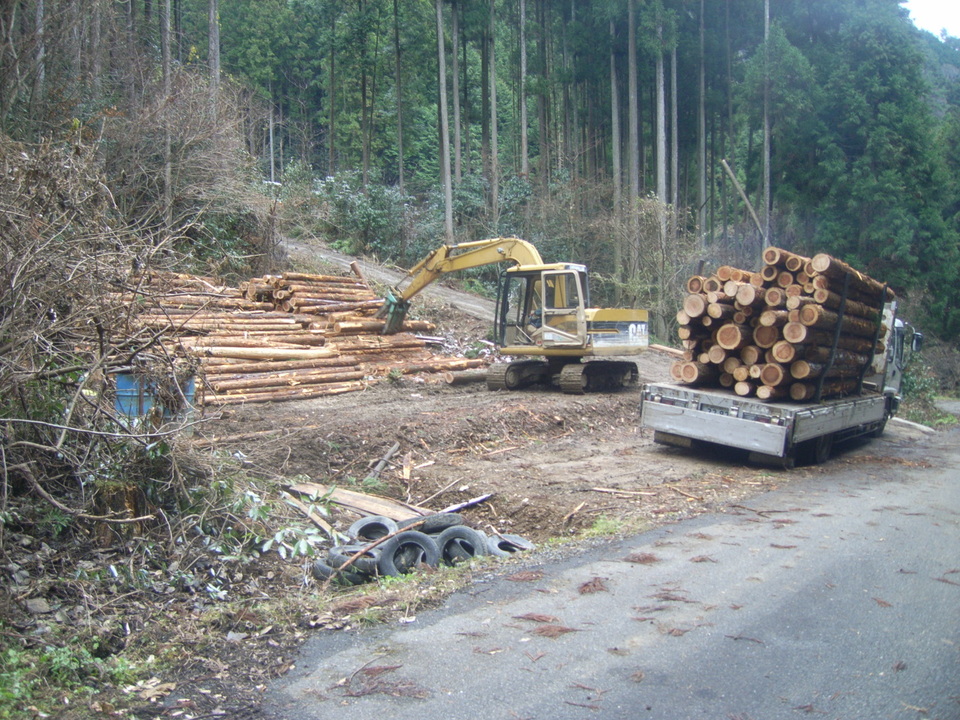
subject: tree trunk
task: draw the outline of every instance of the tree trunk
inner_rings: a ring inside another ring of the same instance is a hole
[[[544,199],[549,191],[551,177],[551,159],[552,151],[550,131],[550,115],[549,98],[547,94],[550,81],[550,69],[547,50],[548,26],[546,14],[546,0],[540,0],[537,4],[539,33],[538,40],[538,49],[540,58],[541,76],[541,82],[537,98],[540,147],[540,182]]]
[[[771,156],[771,133],[769,107],[770,86],[769,69],[769,30],[770,8],[769,0],[764,0],[764,76],[763,99],[763,169],[764,173],[763,186],[763,247],[767,247],[771,244],[770,233],[771,193],[771,170],[770,166]]]
[[[163,232],[167,234],[172,232],[173,220],[172,197],[172,141],[168,105],[171,100],[172,91],[171,24],[171,0],[164,0],[162,7],[161,27],[162,25],[161,40],[164,114],[163,185],[163,209],[164,225]]]
[[[449,149],[449,133],[447,109],[445,50],[443,23],[442,0],[435,0],[436,19],[437,25],[438,69],[440,131],[440,162],[441,178],[444,194],[444,219],[445,239],[446,243],[453,243],[452,188]]]
[[[699,76],[698,111],[698,232],[701,238],[701,248],[705,245],[707,224],[706,219],[707,189],[706,117],[705,66],[706,62],[705,37],[704,0],[700,1],[699,33],[700,51]]]
[[[666,124],[665,83],[662,19],[658,19],[657,30],[656,84],[657,128],[657,197],[660,206],[658,210],[661,242],[665,241],[667,237],[666,217],[665,206],[668,199],[667,192],[667,169]]]
[[[520,142],[521,164],[521,175],[525,180],[529,178],[528,120],[527,114],[526,91],[527,58],[526,45],[526,0],[520,0],[520,21],[519,33],[520,55],[519,99],[520,109]]]
[[[397,110],[397,141],[398,163],[398,187],[401,198],[404,194],[404,174],[402,93],[401,60],[401,47],[399,31],[399,17],[398,0],[394,0],[393,4],[394,18],[395,69],[395,82]],[[454,87],[456,96],[456,50],[454,50]],[[454,17],[456,17],[456,8],[454,7]]]
[[[369,130],[368,125],[369,121],[368,100],[368,78],[367,67],[366,44],[365,40],[361,42],[360,53],[360,94],[361,116],[360,123],[361,145],[361,181],[362,187],[365,193],[368,184],[370,163]],[[365,14],[365,0],[360,0],[359,5],[361,17]]]
[[[275,140],[275,112],[273,100],[272,101],[273,91],[271,82],[270,89],[271,99],[268,110],[268,135],[270,162],[270,183],[276,183],[276,163]]]
[[[460,44],[460,2],[453,2],[452,7],[452,81],[454,138],[453,144],[454,150],[454,182],[459,186],[462,180],[462,156],[461,123],[460,76],[459,58]]]
[[[628,78],[629,130],[630,176],[628,201],[630,205],[631,212],[636,212],[640,194],[640,161],[639,157],[640,143],[639,119],[638,76],[636,40],[636,0],[628,0]]]
[[[220,37],[219,14],[219,0],[209,0],[208,14],[209,18],[208,47],[208,60],[212,91],[215,96],[219,87],[221,67],[220,58]]]
[[[610,76],[611,130],[611,150],[614,202],[614,212],[619,213],[622,209],[622,176],[620,110],[619,90],[617,74],[615,45],[616,37],[616,25],[612,19],[609,24],[610,34]],[[621,251],[620,244],[616,243],[616,251],[619,255]],[[616,263],[616,268],[621,267],[619,259]]]
[[[491,189],[491,222],[495,232],[499,224],[499,180],[498,147],[497,101],[496,82],[495,41],[495,0],[490,0],[489,9],[489,53],[490,115],[490,176],[489,180]]]
[[[37,0],[35,11],[36,59],[35,101],[42,103],[45,94],[46,74],[46,17],[44,0]]]
[[[678,120],[677,77],[677,47],[675,42],[671,52],[671,167],[670,180],[671,228],[670,237],[675,242],[679,236],[678,214],[679,204],[679,153]]]
[[[489,29],[488,23],[484,23],[482,28],[479,32],[479,39],[481,55],[480,72],[481,106],[480,110],[481,124],[481,173],[485,174],[489,172],[490,153],[489,124],[490,115],[489,108],[489,79],[490,75],[489,64],[489,50],[490,46],[487,36]]]
[[[328,175],[332,176],[336,173],[335,152],[335,140],[336,136],[335,121],[336,115],[335,110],[337,97],[336,88],[336,30],[337,12],[330,12],[330,43],[329,86],[328,90],[329,100],[328,141]]]

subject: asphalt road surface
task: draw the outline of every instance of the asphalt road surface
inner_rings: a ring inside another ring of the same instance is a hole
[[[808,717],[877,720],[958,720],[960,710],[960,431],[951,431],[895,451],[896,459],[885,463],[834,461],[816,474],[722,514],[703,516],[621,541],[596,544],[572,556],[555,559],[556,551],[537,552],[522,563],[487,575],[434,610],[398,624],[358,632],[326,632],[309,641],[294,670],[269,691],[264,708],[283,720],[473,720],[685,719],[756,720]]]

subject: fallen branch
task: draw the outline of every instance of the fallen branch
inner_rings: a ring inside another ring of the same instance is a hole
[[[400,443],[396,442],[378,462],[370,473],[365,479],[365,481],[376,480],[380,474],[393,457],[400,450]]]
[[[692,499],[703,502],[703,497],[694,495],[686,492],[672,485],[668,485],[669,488],[688,498]]]
[[[579,503],[579,505],[568,513],[562,518],[562,524],[565,525],[586,505],[586,501]]]
[[[352,565],[359,558],[363,556],[372,549],[380,545],[390,539],[404,532],[415,529],[421,526],[426,522],[426,518],[423,518],[395,531],[373,541],[359,550],[350,557],[338,568],[334,568],[334,572],[326,579],[321,587],[322,590],[326,590],[334,578]]]
[[[476,505],[481,503],[492,497],[494,493],[488,493],[455,505],[449,506],[437,512],[446,513],[457,512],[462,509]]]
[[[658,494],[654,492],[630,491],[608,488],[602,488],[596,487],[591,489],[591,491],[603,493],[636,496],[655,496]]]
[[[299,509],[315,524],[333,539],[337,541],[339,533],[322,517],[299,499],[288,492],[283,491],[282,495],[285,497],[286,501]]]

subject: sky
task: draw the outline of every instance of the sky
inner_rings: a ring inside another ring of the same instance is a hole
[[[960,37],[960,2],[956,0],[908,0],[900,3],[909,10],[911,18],[918,27],[931,32],[939,37],[942,28],[946,28],[949,35],[955,37]]]

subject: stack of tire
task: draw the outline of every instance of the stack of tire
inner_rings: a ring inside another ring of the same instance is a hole
[[[405,575],[412,572],[422,565],[437,568],[441,563],[452,566],[484,555],[509,556],[517,552],[533,549],[534,545],[520,536],[509,534],[488,535],[465,525],[462,516],[454,513],[443,513],[398,522],[383,516],[365,517],[351,525],[348,531],[349,543],[330,548],[325,560],[316,560],[312,568],[313,576],[319,580],[333,579],[338,584],[353,585],[365,583],[376,577]],[[347,567],[342,567],[358,553],[363,553]],[[391,536],[377,545],[371,544]],[[412,525],[415,529],[403,530]]]

